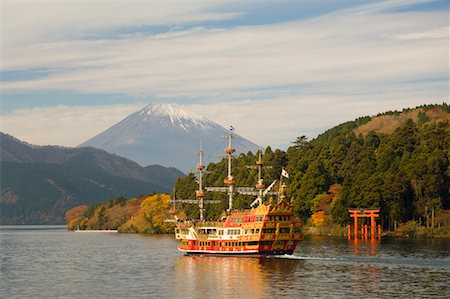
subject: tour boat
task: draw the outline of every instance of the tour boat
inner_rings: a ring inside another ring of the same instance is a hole
[[[228,157],[228,175],[224,182],[227,187],[206,187],[206,191],[227,192],[229,200],[229,207],[226,215],[220,221],[205,221],[203,216],[204,204],[209,204],[213,202],[204,200],[205,192],[202,185],[202,181],[205,166],[201,164],[203,152],[200,148],[200,162],[197,166],[199,188],[196,192],[197,200],[200,212],[200,219],[188,221],[178,221],[175,230],[175,236],[178,241],[178,249],[189,255],[199,254],[204,255],[231,255],[235,256],[248,255],[252,256],[269,255],[292,255],[298,243],[303,239],[300,221],[295,218],[293,205],[285,197],[284,192],[286,185],[282,183],[282,178],[289,176],[283,168],[280,178],[280,192],[270,192],[276,181],[274,181],[266,190],[261,175],[263,167],[263,163],[260,155],[255,167],[258,169],[258,180],[255,187],[237,187],[231,171],[232,154],[236,151],[232,147],[232,129],[228,136],[228,147],[224,150]],[[252,202],[250,210],[233,210],[233,197],[236,193],[247,195],[256,195],[256,199]],[[270,195],[276,195],[276,199],[272,198],[266,199]],[[194,200],[186,200],[191,204]]]

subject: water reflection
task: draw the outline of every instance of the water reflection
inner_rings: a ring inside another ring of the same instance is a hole
[[[353,255],[358,256],[376,256],[380,254],[381,246],[381,240],[379,239],[361,239],[355,238],[353,239],[349,239],[348,241],[350,250],[353,252]]]
[[[267,294],[266,285],[277,286],[283,292],[283,283],[287,280],[291,281],[296,268],[302,265],[303,261],[294,261],[285,259],[269,258],[262,257],[258,258],[226,257],[192,256],[182,256],[178,258],[175,267],[175,271],[174,292],[173,297],[202,298],[208,294],[208,297],[235,297],[239,296],[245,298],[265,298]],[[277,281],[281,283],[277,285],[273,283]]]
[[[229,298],[424,298],[450,298],[450,239],[411,239],[383,238],[380,244],[360,241],[351,243],[345,238],[317,237],[306,237],[291,258],[250,258],[181,256],[176,247],[176,240],[171,236],[146,236],[127,234],[81,234],[68,232],[64,229],[0,228],[0,298],[11,298],[206,298],[210,299]]]

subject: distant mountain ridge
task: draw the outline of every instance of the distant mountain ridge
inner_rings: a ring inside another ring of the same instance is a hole
[[[55,146],[36,146],[21,141],[9,135],[0,132],[0,152],[1,174],[0,207],[0,224],[21,224],[62,223],[65,211],[74,206],[82,204],[93,204],[119,196],[131,197],[154,192],[170,192],[176,179],[184,174],[177,169],[153,165],[143,168],[136,163],[120,156],[110,154],[103,150],[92,148],[74,148]]]
[[[12,136],[0,132],[0,161],[27,163],[46,163],[77,166],[82,166],[88,169],[94,169],[110,175],[129,178],[156,183],[153,177],[157,177],[158,184],[164,187],[170,187],[174,182],[176,178],[185,174],[174,168],[159,167],[159,165],[152,165],[145,168],[130,160],[107,152],[104,150],[91,147],[78,148],[74,148],[58,146],[39,146],[33,145],[23,142]],[[162,178],[171,178],[168,182],[164,183]]]
[[[197,160],[195,154],[198,150],[201,142],[205,153],[205,163],[212,162],[218,162],[219,156],[226,144],[223,138],[230,132],[218,124],[203,117],[191,115],[175,104],[151,104],[132,114],[103,132],[81,144],[80,147],[91,146],[103,149],[135,161],[141,165],[158,164],[168,167],[175,167],[186,172],[195,167]],[[242,152],[246,153],[250,151],[255,152],[261,147],[236,134],[236,139],[233,140],[237,155]]]

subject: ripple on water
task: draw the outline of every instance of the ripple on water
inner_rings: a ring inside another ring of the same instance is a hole
[[[359,297],[446,297],[450,292],[448,283],[450,275],[449,242],[445,240],[412,240],[384,239],[380,242],[351,242],[341,238],[306,238],[297,249],[294,255],[256,258],[184,256],[176,250],[176,241],[170,236],[149,236],[122,234],[104,234],[100,233],[82,234],[67,231],[62,227],[0,227],[1,245],[0,257],[1,261],[0,282],[1,297],[19,297],[46,298],[53,297],[76,298],[94,297],[201,298],[207,297],[219,298],[240,297],[244,298]]]

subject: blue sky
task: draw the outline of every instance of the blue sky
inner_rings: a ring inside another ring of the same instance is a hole
[[[190,112],[205,116],[225,126],[232,124],[240,134],[261,145],[285,148],[298,136],[306,135],[313,139],[318,133],[342,122],[366,115],[429,103],[449,102],[449,1],[417,0],[361,1],[216,1],[46,1],[22,1],[2,0],[1,130],[30,143],[75,146],[106,129],[130,113],[150,103],[177,103]]]

